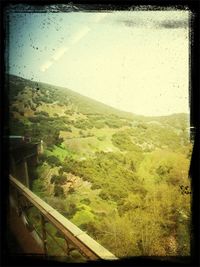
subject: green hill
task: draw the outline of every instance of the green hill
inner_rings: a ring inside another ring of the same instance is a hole
[[[178,147],[188,139],[188,114],[175,114],[170,116],[158,117],[147,117],[136,115],[118,110],[79,94],[68,89],[41,83],[31,81],[15,76],[9,76],[10,118],[10,128],[11,134],[31,135],[33,138],[42,139],[49,145],[58,143],[59,137],[64,139],[65,143],[70,146],[74,150],[80,152],[82,145],[84,151],[112,151],[119,148],[116,144],[113,148],[112,135],[123,135],[123,131],[128,132],[132,142],[140,146],[143,150],[158,147],[167,146],[171,146],[171,142]],[[73,145],[79,139],[79,146]],[[49,133],[49,128],[53,131]]]
[[[189,119],[188,114],[174,114],[169,116],[153,117],[147,117],[121,111],[79,94],[69,89],[28,80],[9,74],[7,84],[10,102],[9,123],[10,135],[21,135],[30,136],[34,142],[42,139],[44,143],[44,154],[40,156],[39,166],[34,170],[35,174],[32,190],[51,205],[119,257],[145,255],[168,256],[189,255],[190,241],[190,186],[188,175],[192,146],[189,141]]]

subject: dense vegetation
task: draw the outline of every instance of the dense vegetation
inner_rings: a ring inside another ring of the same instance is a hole
[[[36,83],[14,76],[9,76],[10,115],[10,134],[31,136],[33,141],[44,140],[44,152],[40,157],[38,166],[36,170],[32,190],[47,202],[117,256],[121,257],[145,255],[167,256],[174,255],[190,255],[190,200],[191,196],[188,172],[192,147],[188,135],[188,116],[184,114],[176,114],[164,117],[143,117],[114,109],[98,102],[82,96],[70,90],[41,83]],[[59,242],[63,242],[61,237],[57,237]],[[51,230],[55,235],[55,231]]]

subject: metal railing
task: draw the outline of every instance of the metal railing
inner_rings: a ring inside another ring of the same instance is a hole
[[[48,256],[48,252],[47,235],[55,242],[53,243],[61,247],[61,249],[65,251],[66,256],[75,249],[79,251],[86,259],[91,260],[117,260],[117,257],[110,252],[93,239],[79,228],[67,219],[57,211],[41,199],[25,186],[11,175],[9,176],[10,181],[11,189],[10,193],[14,193],[17,206],[18,210],[21,211],[31,207],[35,207],[40,215],[40,227],[41,231],[36,231],[39,237],[41,238],[43,245],[44,254]],[[63,237],[66,243],[65,247],[61,246],[56,240],[52,233],[47,229],[47,223],[53,225],[56,229]],[[22,197],[25,201],[20,201]]]

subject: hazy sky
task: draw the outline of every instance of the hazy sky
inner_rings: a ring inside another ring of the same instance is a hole
[[[117,108],[138,114],[147,115],[164,115],[181,112],[189,112],[188,88],[189,84],[189,30],[188,26],[189,16],[189,11],[118,11],[98,13],[92,12],[46,13],[10,13],[8,43],[8,72],[13,74],[37,81],[63,86]]]

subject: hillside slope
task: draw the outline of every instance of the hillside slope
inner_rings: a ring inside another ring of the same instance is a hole
[[[42,139],[48,144],[55,144],[59,137],[65,140],[70,140],[70,142],[66,141],[67,146],[71,144],[72,150],[80,149],[75,144],[79,137],[80,145],[84,150],[88,150],[88,143],[94,148],[99,151],[103,150],[110,151],[114,150],[111,140],[113,134],[121,134],[129,128],[129,136],[134,143],[145,149],[153,147],[170,146],[171,141],[178,146],[184,143],[188,136],[188,114],[175,114],[170,116],[156,117],[146,117],[132,114],[127,112],[123,112],[81,95],[68,89],[31,81],[15,76],[9,75],[9,82],[10,112],[10,130],[12,134],[32,135],[33,138]],[[48,131],[50,126],[52,133]]]
[[[160,117],[145,117],[118,110],[67,89],[42,83],[30,81],[22,78],[10,75],[8,79],[8,85],[10,104],[10,111],[9,126],[11,135],[23,135],[30,136],[33,141],[44,140],[44,154],[40,156],[39,166],[33,171],[35,174],[32,190],[51,205],[119,257],[142,255],[152,256],[189,255],[190,241],[190,185],[188,177],[188,172],[192,147],[189,141],[188,128],[188,114],[176,114]],[[33,214],[31,220],[37,220],[37,216]]]

